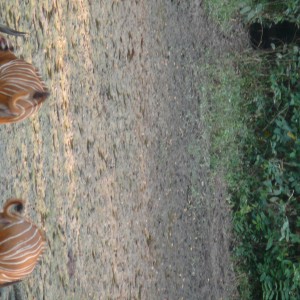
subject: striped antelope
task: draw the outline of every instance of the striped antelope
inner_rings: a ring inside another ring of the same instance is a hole
[[[40,257],[45,248],[45,239],[42,231],[29,221],[23,218],[20,212],[24,207],[24,201],[20,199],[8,199],[5,204],[2,213],[0,213],[0,287],[10,285],[23,279],[32,272]]]
[[[13,53],[13,48],[10,42],[1,35],[0,36],[0,124],[15,123],[23,120],[38,111],[42,103],[49,95],[48,90],[39,73],[35,67],[29,63],[26,62],[22,59],[18,59]],[[18,32],[14,35],[19,35],[23,33]],[[0,31],[2,29],[0,24]]]

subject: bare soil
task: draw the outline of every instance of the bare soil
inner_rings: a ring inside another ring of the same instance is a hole
[[[218,59],[225,53],[237,50],[244,40],[235,35],[241,32],[239,28],[228,37],[205,15],[202,0],[127,0],[81,0],[63,1],[31,0],[10,0],[0,4],[1,22],[31,34],[25,38],[12,39],[19,54],[39,68],[52,94],[37,115],[19,124],[1,126],[0,156],[2,202],[11,197],[20,197],[27,200],[27,215],[45,231],[49,246],[33,274],[24,282],[1,290],[2,299],[189,299],[228,299],[235,293],[234,276],[230,259],[230,213],[225,202],[225,188],[221,174],[213,177],[210,171],[210,137],[205,118],[205,107],[200,93],[201,81],[207,75],[200,71],[208,56]]]

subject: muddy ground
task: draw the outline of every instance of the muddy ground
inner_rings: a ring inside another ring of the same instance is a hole
[[[223,177],[210,175],[210,135],[205,120],[206,107],[200,93],[201,80],[207,75],[200,70],[208,54],[214,59],[238,48],[236,35],[225,36],[205,14],[201,0],[108,0],[89,1],[11,0],[0,3],[1,22],[31,33],[25,38],[12,38],[17,53],[38,66],[52,94],[36,116],[18,124],[0,126],[1,204],[6,198],[17,196],[27,200],[27,215],[46,231],[48,246],[43,258],[31,276],[21,284],[2,289],[2,299],[21,299],[189,299],[229,299],[235,291],[232,264],[229,257],[230,237],[230,216],[225,201]]]

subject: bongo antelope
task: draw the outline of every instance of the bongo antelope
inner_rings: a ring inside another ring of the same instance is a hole
[[[35,113],[40,107],[42,103],[49,95],[48,90],[39,73],[35,67],[31,64],[26,62],[22,59],[18,59],[13,53],[13,48],[10,42],[1,35],[0,36],[0,124],[14,123],[21,121]],[[15,34],[19,35],[23,33],[18,32]]]
[[[0,213],[0,287],[6,286],[22,280],[32,272],[45,248],[45,239],[42,231],[29,221],[22,217],[20,210],[23,210],[24,205],[24,201],[20,199],[8,199],[5,204],[2,213]]]

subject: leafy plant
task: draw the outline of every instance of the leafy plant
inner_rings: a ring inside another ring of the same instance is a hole
[[[278,23],[284,20],[297,23],[299,24],[300,20],[299,14],[300,14],[300,0],[280,0],[276,1],[270,0],[245,0],[240,2],[240,13],[244,19],[245,23],[252,23],[258,21],[262,23]]]
[[[242,299],[300,299],[300,51],[296,45],[286,45],[270,51],[261,52],[245,52],[238,58],[234,57],[236,69],[240,75],[238,80],[233,72],[224,72],[218,77],[212,73],[213,87],[210,92],[212,100],[210,121],[213,129],[211,133],[213,138],[212,153],[213,160],[211,165],[213,169],[222,167],[227,170],[227,181],[233,213],[233,226],[236,238],[234,252],[240,290]],[[219,7],[220,1],[207,0],[206,4],[210,13],[225,29],[231,27],[227,24],[239,12],[245,24],[259,22],[266,26],[284,21],[300,24],[300,0],[257,0],[225,1]],[[223,69],[229,70],[228,63],[222,62]],[[225,102],[224,98],[234,100]]]
[[[265,79],[259,82],[257,92],[250,101],[249,110],[250,116],[248,120],[249,128],[253,127],[256,134],[256,141],[244,147],[253,150],[247,153],[253,158],[248,158],[250,169],[244,169],[245,173],[251,172],[256,179],[247,176],[248,194],[231,193],[235,209],[234,218],[235,229],[242,242],[236,247],[236,255],[244,260],[244,270],[247,270],[253,284],[253,296],[265,299],[300,299],[300,283],[297,279],[300,271],[299,258],[300,224],[298,216],[300,212],[300,122],[300,86],[299,82],[300,56],[298,47],[289,47],[281,52],[270,55],[265,55],[261,65],[257,69],[257,77]],[[238,174],[244,178],[246,174]]]

